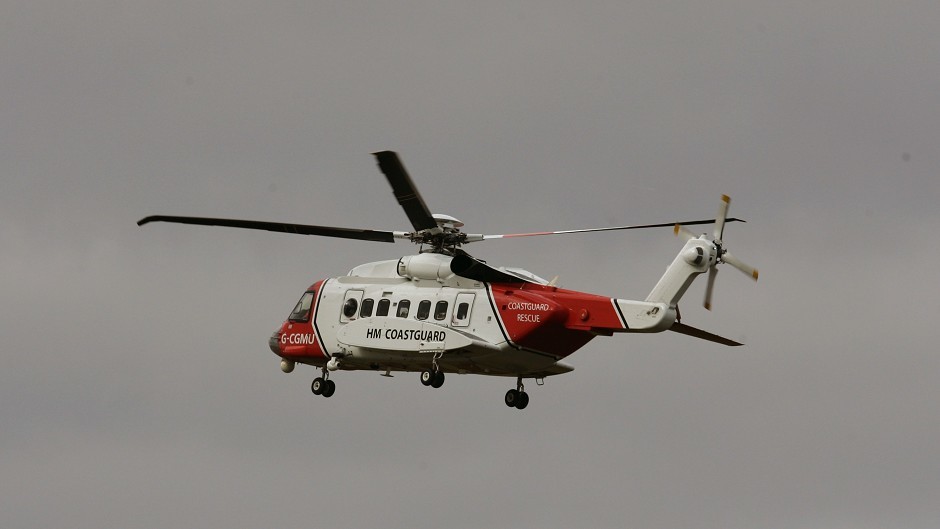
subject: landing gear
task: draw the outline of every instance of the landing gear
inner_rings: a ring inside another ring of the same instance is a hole
[[[510,389],[506,394],[504,400],[505,404],[509,407],[513,407],[521,410],[522,409],[526,408],[529,402],[529,395],[524,391],[524,387],[521,376],[517,380],[517,389]]]
[[[323,367],[323,376],[314,379],[311,385],[311,390],[313,394],[322,396],[328,398],[334,394],[336,387],[335,382],[329,379],[329,374],[327,369]]]
[[[444,373],[440,368],[437,361],[442,357],[443,353],[441,351],[434,354],[432,361],[432,367],[430,370],[422,371],[420,379],[423,386],[430,386],[434,388],[439,388],[443,385],[445,377]]]
[[[443,385],[445,378],[444,372],[437,370],[422,371],[420,379],[423,385],[435,388],[439,388]]]
[[[327,398],[334,395],[336,384],[331,380],[318,377],[313,380],[311,387],[313,394],[322,396]]]

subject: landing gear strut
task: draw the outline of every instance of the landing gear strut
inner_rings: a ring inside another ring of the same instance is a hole
[[[329,372],[325,366],[322,370],[323,375],[314,379],[311,386],[311,390],[313,394],[322,396],[328,398],[334,394],[336,386],[334,381],[329,379]]]
[[[430,370],[422,371],[420,378],[422,385],[426,386],[430,386],[434,388],[439,388],[443,385],[445,377],[444,373],[439,366],[437,361],[442,357],[443,353],[441,352],[436,352],[432,358],[432,367]]]
[[[517,378],[517,389],[510,389],[506,394],[504,400],[505,404],[509,407],[513,407],[521,410],[522,409],[526,408],[529,402],[529,396],[525,391],[521,376]]]

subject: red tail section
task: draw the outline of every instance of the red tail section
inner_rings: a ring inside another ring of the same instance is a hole
[[[607,335],[628,330],[614,300],[610,298],[547,286],[527,283],[519,285],[493,284],[489,288],[490,299],[499,318],[501,327],[508,341],[516,346],[540,352],[550,352],[554,356],[562,358],[576,351],[598,335]]]

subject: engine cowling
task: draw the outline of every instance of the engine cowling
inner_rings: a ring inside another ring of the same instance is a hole
[[[450,266],[452,257],[439,254],[429,253],[415,255],[402,257],[398,262],[397,271],[400,276],[420,280],[434,280],[442,282],[454,276]]]

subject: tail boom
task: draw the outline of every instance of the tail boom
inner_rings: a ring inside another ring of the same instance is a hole
[[[715,244],[705,239],[690,239],[668,267],[664,274],[645,300],[651,303],[662,303],[674,309],[681,298],[698,275],[707,272],[717,261],[718,250]]]

